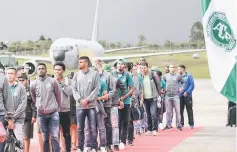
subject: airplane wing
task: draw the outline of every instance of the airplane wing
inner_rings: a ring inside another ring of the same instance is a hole
[[[204,49],[195,49],[193,50],[187,50],[171,51],[163,52],[153,53],[139,54],[131,55],[123,56],[119,56],[103,57],[93,57],[92,60],[100,59],[105,62],[110,62],[114,61],[118,59],[125,58],[123,59],[136,58],[146,57],[153,56],[165,55],[174,54],[188,53],[193,52],[202,52],[206,50]]]
[[[33,56],[16,56],[15,54],[15,58],[18,59],[31,60],[42,62],[52,63],[51,62],[49,57],[45,57]]]
[[[112,62],[118,59],[125,58],[123,59],[138,58],[142,57],[157,56],[161,55],[178,54],[184,53],[197,52],[202,52],[206,50],[204,49],[195,49],[193,50],[186,50],[170,51],[165,52],[151,53],[139,54],[123,56],[118,56],[102,57],[91,57],[92,60],[100,59],[105,62]],[[31,60],[43,62],[51,63],[50,58],[48,57],[44,57],[28,56],[15,56],[16,59],[20,59]]]
[[[122,48],[107,50],[105,50],[104,53],[107,53],[121,51],[129,50],[140,49],[148,47],[146,46],[141,46],[137,47],[132,47]]]

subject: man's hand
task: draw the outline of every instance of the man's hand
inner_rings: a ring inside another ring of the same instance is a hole
[[[184,92],[183,96],[185,97],[188,96],[187,92]]]
[[[15,125],[14,127],[14,120],[8,120],[8,129],[14,129]]]
[[[5,136],[1,136],[0,139],[0,143],[3,143],[5,141],[6,137]]]
[[[87,99],[83,99],[81,102],[81,104],[84,108],[88,108],[88,103],[89,103]]]
[[[125,99],[123,95],[120,99],[120,101],[125,101],[123,100]]]
[[[182,93],[183,92],[183,88],[180,88],[179,91],[179,93]]]
[[[158,96],[157,101],[160,102],[161,102],[161,96]]]
[[[144,100],[142,98],[140,101],[140,106],[143,106],[144,102]]]
[[[34,117],[32,117],[31,125],[32,123],[33,125],[36,121],[36,118]]]
[[[160,108],[161,108],[161,103],[159,102],[157,102],[157,107]]]
[[[55,74],[55,78],[57,82],[61,82],[62,78],[60,76],[56,75]]]
[[[124,108],[124,104],[123,101],[120,101],[119,104],[118,109],[123,109]]]

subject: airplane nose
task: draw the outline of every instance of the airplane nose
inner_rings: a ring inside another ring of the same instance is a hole
[[[64,61],[65,59],[65,51],[56,51],[53,53],[53,57],[55,61]]]

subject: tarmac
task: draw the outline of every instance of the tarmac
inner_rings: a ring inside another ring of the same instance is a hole
[[[193,106],[194,112],[195,126],[202,127],[202,129],[193,135],[189,137],[182,142],[177,146],[173,148],[171,152],[236,152],[236,127],[226,127],[227,120],[228,100],[223,96],[214,90],[212,86],[211,80],[196,80],[195,83],[196,84],[195,89],[193,96]],[[185,120],[186,124],[188,120],[186,116]],[[185,125],[188,126],[188,124]]]
[[[236,127],[226,127],[227,120],[227,116],[228,100],[223,96],[214,90],[212,86],[211,80],[205,79],[200,80],[195,80],[195,89],[193,93],[193,105],[194,115],[195,127],[201,127],[200,131],[198,131],[184,140],[179,144],[174,147],[170,152],[236,152]],[[37,144],[37,134],[35,131],[34,135],[34,139],[32,139],[32,144]],[[188,121],[185,109],[185,127],[188,127]],[[139,148],[137,151],[139,152]]]

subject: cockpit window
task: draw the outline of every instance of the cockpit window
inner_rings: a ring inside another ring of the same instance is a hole
[[[56,46],[55,49],[52,50],[73,50],[73,46]]]

